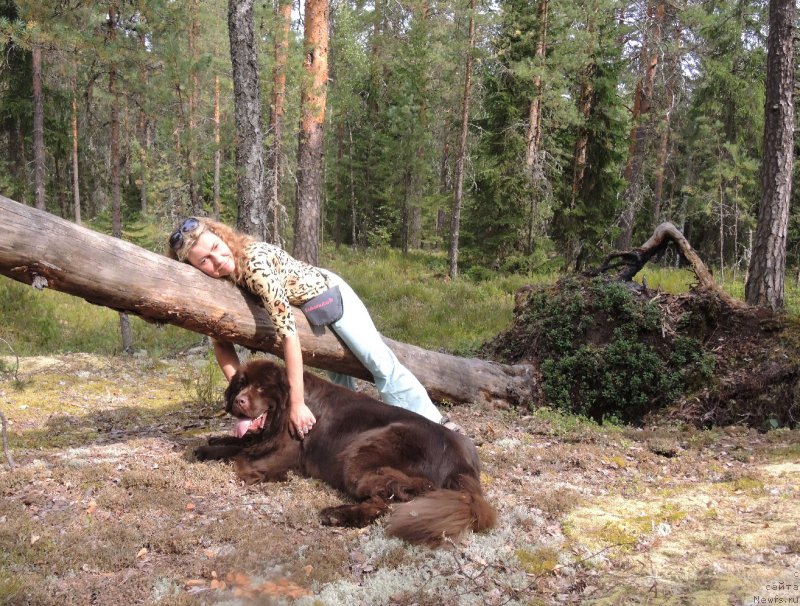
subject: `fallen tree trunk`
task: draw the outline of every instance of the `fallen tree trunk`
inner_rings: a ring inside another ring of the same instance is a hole
[[[50,288],[83,298],[91,303],[139,315],[147,321],[172,324],[260,351],[281,355],[282,351],[268,316],[257,300],[225,280],[211,279],[190,266],[151,252],[130,243],[98,233],[0,196],[0,274],[39,288]],[[502,405],[528,404],[535,381],[531,365],[506,365],[478,359],[463,358],[385,339],[397,356],[419,379],[434,399],[461,403],[474,401]],[[344,373],[367,380],[373,379],[368,372],[329,329],[318,335],[313,332],[300,311],[295,312],[305,363],[311,366]]]

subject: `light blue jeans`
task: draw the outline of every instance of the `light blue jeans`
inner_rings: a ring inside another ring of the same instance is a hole
[[[394,353],[383,341],[362,301],[347,283],[339,276],[327,270],[321,270],[328,278],[329,285],[339,285],[343,302],[343,317],[329,327],[338,335],[356,357],[372,375],[382,401],[388,404],[401,407],[417,413],[436,423],[441,422],[442,416],[432,402],[425,389],[416,377],[399,361]],[[356,384],[352,377],[338,373],[328,373],[334,383],[354,389]]]

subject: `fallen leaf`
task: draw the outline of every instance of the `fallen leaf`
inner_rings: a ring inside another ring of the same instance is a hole
[[[97,504],[93,499],[89,504],[85,511],[86,514],[89,515],[93,514],[97,509]]]
[[[306,565],[303,569],[306,575],[306,576],[310,575],[313,570],[313,566],[311,565]]]
[[[31,536],[30,540],[30,544],[32,545],[39,541],[41,538],[41,536],[35,534]]]
[[[149,552],[149,550],[148,549],[143,547],[144,548],[140,549],[136,556],[137,559],[141,558]]]

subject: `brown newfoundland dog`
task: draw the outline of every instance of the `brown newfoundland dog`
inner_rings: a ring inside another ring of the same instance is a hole
[[[255,360],[242,367],[233,378],[225,394],[227,412],[237,417],[254,419],[266,413],[263,431],[240,438],[229,436],[211,438],[208,445],[194,451],[198,459],[233,459],[237,476],[249,483],[285,480],[289,471],[320,479],[351,496],[357,503],[324,508],[320,513],[322,524],[361,527],[391,511],[387,533],[413,543],[436,546],[446,538],[460,539],[467,530],[482,531],[495,526],[496,511],[483,497],[479,479],[480,467],[476,449],[470,440],[417,414],[336,385],[308,373],[304,373],[305,401],[318,421],[302,442],[290,436],[288,413],[289,386],[284,368],[266,360]]]

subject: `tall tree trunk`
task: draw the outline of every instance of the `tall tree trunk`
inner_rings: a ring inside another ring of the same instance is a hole
[[[725,217],[726,191],[725,180],[721,178],[718,185],[718,193],[719,227],[719,244],[720,266],[720,284],[724,283],[724,270],[725,266],[724,257],[725,229],[725,225],[724,221]]]
[[[272,138],[269,151],[268,184],[268,208],[271,215],[272,225],[271,234],[273,243],[280,245],[279,221],[281,212],[279,193],[282,164],[282,145],[284,114],[286,91],[286,73],[288,57],[292,4],[291,0],[278,0],[277,13],[279,24],[278,32],[275,38],[272,100],[270,116],[270,131]]]
[[[45,162],[44,139],[44,118],[42,84],[42,53],[40,45],[36,43],[32,47],[33,105],[34,110],[33,123],[34,180],[35,186],[35,207],[41,210],[46,210],[45,189]]]
[[[746,286],[746,301],[752,305],[767,306],[775,310],[783,308],[786,255],[786,241],[792,181],[794,118],[793,97],[794,73],[793,49],[796,9],[795,0],[769,0],[769,24],[764,133],[764,153],[760,172],[762,189],[762,194],[759,206],[757,227]]]
[[[473,51],[475,43],[475,0],[470,0],[469,33],[468,51],[466,59],[462,113],[462,119],[458,155],[456,164],[455,187],[451,219],[451,232],[448,265],[448,273],[451,280],[458,277],[458,265],[460,221],[463,193],[464,170],[467,142],[471,93],[471,86],[473,63]]]
[[[119,139],[119,110],[120,96],[117,89],[117,66],[113,61],[109,67],[109,94],[111,98],[110,115],[110,159],[112,211],[112,235],[117,238],[122,238],[121,204],[120,156]],[[129,318],[125,312],[119,312],[119,318],[123,352],[128,353],[132,352],[133,346],[132,335]],[[110,5],[108,12],[108,39],[113,42],[116,37],[116,6]]]
[[[142,61],[139,68],[139,84],[143,93],[140,97],[137,125],[137,135],[139,142],[140,173],[139,180],[140,209],[142,214],[147,213],[148,203],[147,205],[148,185],[148,156],[150,145],[150,132],[149,123],[145,109],[145,98],[144,91],[148,91],[148,79],[145,62]],[[147,42],[145,34],[140,34],[140,44],[142,52],[147,52]]]
[[[297,258],[313,265],[318,264],[319,256],[322,199],[324,124],[328,71],[328,0],[305,0],[305,13],[304,46],[305,51],[304,74],[301,90],[301,115],[298,154],[297,206],[296,210],[293,254]]]
[[[534,179],[540,178],[537,172],[541,171],[540,160],[542,100],[543,81],[538,71],[534,79],[534,96],[529,106],[528,117],[528,127],[526,135],[526,149],[525,164],[527,173]],[[546,41],[549,0],[539,0],[539,29],[534,60],[538,68],[542,65],[546,50]]]
[[[544,179],[544,174],[541,156],[543,85],[542,76],[538,71],[534,78],[534,95],[529,106],[528,119],[528,129],[526,135],[526,149],[525,166],[528,177],[534,185]],[[541,68],[544,64],[544,59],[546,51],[546,42],[548,18],[548,0],[540,0],[539,7],[539,30],[534,59],[537,67]],[[536,223],[539,212],[539,188],[535,188],[530,193],[529,207],[527,249],[528,254],[532,253],[536,232]]]
[[[641,185],[640,180],[646,152],[650,112],[652,108],[656,74],[659,66],[660,46],[666,13],[666,5],[664,0],[655,0],[655,4],[651,1],[648,6],[648,19],[650,24],[642,46],[641,59],[642,74],[635,90],[627,161],[624,171],[624,177],[627,185],[623,197],[624,207],[620,222],[622,230],[616,242],[616,249],[623,250],[630,248],[637,209],[640,205]]]
[[[67,207],[66,197],[64,195],[62,184],[62,175],[60,157],[60,153],[53,153],[53,165],[54,179],[52,180],[54,193],[57,207],[58,207],[62,218],[67,218],[69,214]]]
[[[214,164],[213,203],[213,214],[215,219],[219,220],[221,213],[220,190],[221,147],[220,146],[221,142],[220,123],[220,92],[219,75],[215,76],[214,95],[214,139],[215,143]]]
[[[253,17],[253,0],[229,0],[228,21],[234,90],[234,103],[236,130],[236,163],[237,173],[238,229],[266,242],[268,237],[267,228],[268,223],[265,201],[265,168],[263,154],[263,135],[261,127],[259,78]]]
[[[201,208],[196,161],[197,150],[196,129],[196,121],[198,89],[197,62],[198,56],[197,47],[199,0],[192,0],[189,4],[188,46],[190,65],[188,99],[188,137],[186,153],[191,214],[198,214]]]
[[[77,97],[75,92],[72,97],[72,114],[71,118],[72,150],[72,176],[73,198],[73,210],[75,222],[79,225],[81,224],[81,205],[80,196],[78,146],[78,120]]]
[[[595,49],[597,45],[596,36],[596,21],[598,7],[595,3],[587,27],[589,38],[587,46],[587,55],[590,59],[582,71],[578,104],[578,109],[583,119],[583,123],[579,129],[574,148],[572,163],[572,183],[570,207],[574,208],[579,193],[583,188],[583,184],[587,160],[588,144],[588,131],[587,124],[593,109],[594,86],[593,82],[597,69],[595,57]]]
[[[572,163],[573,173],[571,196],[571,206],[574,207],[577,197],[583,186],[587,159],[588,139],[588,132],[585,127],[581,127],[575,144]],[[589,119],[592,110],[593,86],[592,80],[596,66],[592,63],[586,67],[582,80],[578,104],[578,108],[585,122]]]
[[[351,247],[354,251],[357,246],[357,202],[356,191],[354,181],[354,171],[353,166],[355,161],[354,154],[354,146],[351,126],[348,122],[349,144],[349,182],[350,196],[351,218],[352,223],[351,230]]]
[[[676,95],[675,96],[676,82],[681,76],[681,53],[680,44],[681,28],[676,26],[673,32],[673,47],[669,52],[666,62],[665,87],[665,102],[660,125],[660,137],[653,193],[652,223],[653,227],[660,224],[661,220],[664,184],[669,152],[671,121],[672,112],[674,108]]]
[[[146,115],[142,109],[140,109],[137,124],[137,132],[139,140],[139,156],[140,164],[139,187],[140,209],[143,215],[147,212],[147,195],[148,190],[147,186],[148,176],[147,164],[148,160],[149,136],[149,132],[148,123]]]

